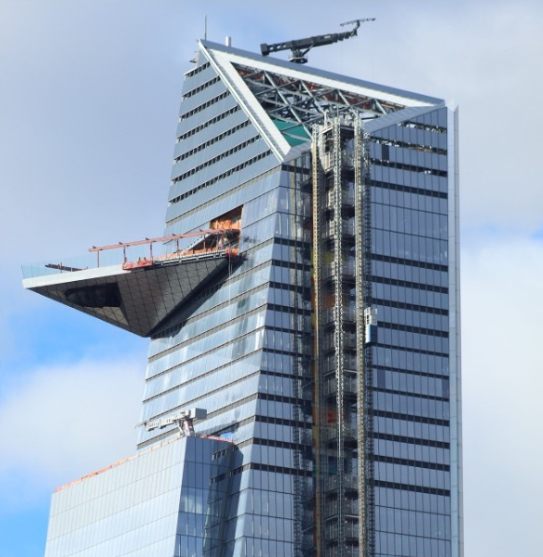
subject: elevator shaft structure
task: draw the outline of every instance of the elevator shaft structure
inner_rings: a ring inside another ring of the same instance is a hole
[[[370,474],[367,438],[367,410],[369,398],[366,390],[364,266],[365,240],[365,211],[363,191],[363,142],[360,124],[333,118],[315,130],[313,138],[313,223],[314,245],[313,261],[315,298],[315,352],[318,356],[315,363],[316,396],[318,403],[317,465],[320,479],[317,489],[317,512],[320,518],[317,535],[319,554],[324,557],[340,557],[369,556],[366,540],[372,537],[367,528],[372,511],[368,506],[367,483]]]

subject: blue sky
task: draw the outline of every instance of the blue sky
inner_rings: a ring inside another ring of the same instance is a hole
[[[460,106],[461,178],[464,465],[466,557],[540,557],[540,527],[543,517],[543,445],[540,429],[543,419],[540,341],[543,306],[543,190],[540,177],[543,77],[540,67],[543,56],[543,3],[530,1],[422,0],[338,1],[334,3],[314,1],[285,2],[146,0],[5,0],[0,3],[0,229],[1,254],[0,507],[0,552],[3,557],[31,557],[43,555],[50,494],[56,487],[133,453],[148,343],[22,289],[20,264],[85,253],[88,247],[162,235],[182,79],[208,18],[208,39],[222,42],[230,34],[234,46],[258,52],[260,44],[343,30],[338,24],[359,17],[378,17],[361,28],[359,38],[310,52],[310,65],[446,99]]]

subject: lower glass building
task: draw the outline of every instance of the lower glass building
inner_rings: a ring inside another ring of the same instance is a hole
[[[95,249],[92,260],[27,267],[24,286],[139,335],[151,337],[136,461],[186,444],[214,447],[201,453],[205,473],[196,487],[204,491],[220,484],[228,495],[223,506],[174,520],[175,497],[183,506],[183,467],[171,468],[177,482],[170,499],[150,504],[145,513],[148,523],[165,520],[163,555],[375,557],[459,557],[463,556],[461,448],[457,130],[456,111],[441,100],[201,41],[196,65],[185,76],[164,238],[116,246],[120,258],[113,261],[109,246]],[[211,472],[216,443],[204,439],[176,441],[176,425],[159,429],[144,426],[190,407],[205,408],[208,418],[195,426],[198,435],[220,436],[233,442],[219,476]],[[99,520],[124,540],[122,551],[104,533],[105,555],[154,555],[142,551],[136,539],[151,540],[137,514],[125,514],[129,530],[117,530],[116,511],[109,507]],[[72,508],[56,493],[53,500],[47,556],[90,555],[63,537],[60,514]],[[88,494],[64,496],[86,502]]]
[[[198,555],[218,557],[222,554],[219,547],[228,495],[227,483],[233,444],[225,440],[190,437],[177,437],[60,488],[53,494],[45,557],[78,556],[85,557],[112,557],[122,555],[133,557],[190,557]]]

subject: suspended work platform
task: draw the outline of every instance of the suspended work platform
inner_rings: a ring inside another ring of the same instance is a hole
[[[232,260],[238,258],[239,228],[213,229],[184,234],[91,248],[87,256],[66,261],[42,263],[23,267],[23,287],[143,337],[147,337],[159,331],[162,323],[196,291],[222,271],[226,270]]]

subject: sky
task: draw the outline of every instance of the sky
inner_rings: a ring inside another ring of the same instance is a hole
[[[465,557],[541,557],[540,527],[543,522],[543,406],[540,402],[543,380],[540,340],[543,330],[543,189],[540,176],[543,115],[537,104],[543,95],[543,3],[530,0],[372,0],[327,2],[303,0],[266,2],[216,0],[0,0],[0,349],[0,554],[4,557],[39,557],[44,552],[50,494],[59,486],[134,453],[148,342],[23,289],[20,264],[86,253],[89,247],[162,235],[182,81],[207,23],[207,39],[222,43],[228,34],[236,47],[258,53],[259,45],[344,30],[339,24],[356,18],[377,17],[361,27],[357,38],[310,52],[309,65],[441,98],[460,107],[460,147]]]

